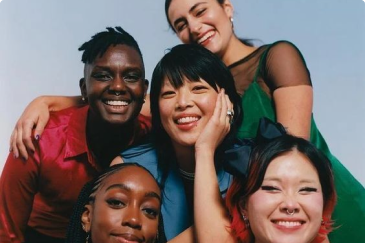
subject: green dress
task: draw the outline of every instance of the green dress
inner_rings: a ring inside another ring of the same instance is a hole
[[[289,86],[302,85],[311,85],[310,75],[300,51],[291,43],[286,41],[280,41],[269,45],[265,45],[260,47],[248,56],[229,66],[235,80],[238,92],[242,95],[242,103],[244,111],[244,117],[243,122],[238,132],[238,138],[251,138],[255,136],[260,118],[267,117],[276,122],[275,107],[272,98],[272,93],[276,88]],[[332,155],[325,141],[319,131],[312,116],[311,126],[310,141],[326,154],[331,161],[335,180],[335,184],[337,195],[337,202],[332,218],[334,221],[334,230],[330,233],[329,238],[331,243],[365,242],[365,192],[364,188],[339,161],[339,160]]]

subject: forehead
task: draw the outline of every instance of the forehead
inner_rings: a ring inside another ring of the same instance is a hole
[[[136,166],[128,166],[123,168],[106,178],[102,184],[103,184],[100,189],[104,188],[104,189],[111,185],[116,184],[123,184],[128,186],[131,190],[131,191],[154,192],[160,196],[160,189],[157,183],[153,177],[147,171],[140,167]]]
[[[176,89],[181,87],[190,85],[198,82],[204,84],[211,86],[210,85],[210,84],[203,79],[202,78],[196,79],[190,78],[190,79],[184,75],[179,77],[171,77],[169,78],[166,74],[165,76],[162,83],[161,88],[171,88]]]
[[[189,13],[190,10],[196,6],[203,4],[206,4],[214,2],[218,3],[217,0],[172,0],[168,9],[168,13],[169,19],[179,17],[178,15],[183,15],[187,13]]]
[[[319,182],[318,172],[308,158],[301,153],[297,151],[291,151],[273,159],[269,165],[265,174],[265,179],[272,178],[277,178],[283,180],[301,181],[304,180]]]
[[[120,45],[113,46],[109,46],[105,53],[101,56],[99,56],[95,59],[91,65],[130,65],[138,67],[144,70],[144,67],[142,59],[140,55],[137,50],[136,50],[132,47],[122,44],[118,44]]]

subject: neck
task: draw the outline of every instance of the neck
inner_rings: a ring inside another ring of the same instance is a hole
[[[86,133],[88,145],[89,148],[95,157],[97,162],[103,167],[107,167],[114,158],[119,155],[122,150],[126,148],[133,143],[134,135],[134,122],[129,122],[128,124],[118,125],[113,125],[106,122],[95,119],[89,114],[88,116]]]
[[[224,53],[221,57],[222,61],[228,66],[231,64],[236,62],[247,56],[257,49],[258,48],[254,47],[248,46],[243,43],[234,35],[233,35],[229,43],[227,48]]]
[[[179,168],[187,172],[194,172],[195,170],[195,150],[193,146],[187,147],[183,146],[174,144],[173,146],[175,151],[177,162]]]

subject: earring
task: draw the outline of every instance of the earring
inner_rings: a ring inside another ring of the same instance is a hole
[[[231,20],[232,29],[234,27],[234,23],[233,25],[234,20],[233,17],[230,17],[230,22]]]
[[[83,95],[81,99],[84,103],[85,101],[86,100],[84,96]]]
[[[89,243],[89,241],[90,233],[88,231],[87,234],[86,238],[85,243]]]
[[[246,229],[248,229],[250,227],[249,220],[244,213],[243,215],[242,213],[242,218],[245,224]]]

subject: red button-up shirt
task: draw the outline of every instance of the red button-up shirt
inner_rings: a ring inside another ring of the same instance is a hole
[[[41,233],[52,237],[65,238],[68,223],[74,204],[77,200],[80,191],[84,184],[93,178],[100,170],[87,146],[86,135],[86,123],[88,106],[75,107],[52,113],[49,121],[37,145],[36,152],[30,156],[28,160],[16,159],[10,153],[3,170],[0,180],[0,239],[1,243],[10,242],[23,242],[25,229],[29,226]],[[145,137],[151,128],[150,118],[139,114],[139,122],[135,127],[135,142]]]

